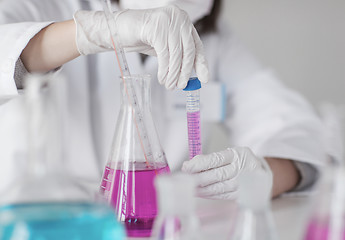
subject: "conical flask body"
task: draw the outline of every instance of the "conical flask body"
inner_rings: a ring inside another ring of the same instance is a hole
[[[110,155],[104,171],[100,192],[103,194],[105,200],[115,208],[117,214],[118,220],[124,223],[127,231],[127,235],[131,237],[145,237],[150,236],[154,220],[157,214],[157,209],[156,192],[154,186],[154,180],[157,175],[169,173],[170,171],[153,122],[150,105],[150,75],[138,75],[121,79],[121,97],[122,103],[117,122]],[[135,98],[131,95],[135,92]]]
[[[329,162],[323,170],[321,179],[318,188],[318,192],[315,196],[314,203],[304,237],[305,240],[345,240],[345,190],[344,186],[345,180],[345,170],[344,166],[338,166]]]
[[[125,236],[123,226],[116,221],[115,214],[109,206],[93,202],[93,193],[88,186],[66,171],[61,137],[64,106],[63,102],[65,98],[63,85],[63,79],[49,75],[30,75],[26,80],[25,96],[23,100],[24,105],[27,109],[26,114],[28,149],[17,169],[21,174],[9,186],[5,191],[0,191],[0,240],[41,240],[80,239],[88,240],[95,239],[115,239],[122,240]]]

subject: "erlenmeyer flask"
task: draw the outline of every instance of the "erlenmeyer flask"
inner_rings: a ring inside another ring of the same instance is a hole
[[[154,220],[157,214],[156,192],[154,186],[154,179],[157,175],[170,172],[165,155],[161,147],[152,118],[150,96],[150,75],[132,75],[121,80],[121,96],[122,104],[118,118],[110,156],[105,168],[100,190],[106,201],[112,205],[115,209],[119,220],[124,223],[127,231],[127,236],[134,237],[145,237],[150,236]],[[137,97],[137,102],[135,108],[129,99],[129,87],[133,87]],[[138,119],[136,112],[139,107],[143,117]],[[145,128],[145,131],[140,131],[140,128]],[[141,135],[143,132],[147,135]]]
[[[54,78],[47,76],[31,76],[27,81],[25,101],[28,112],[28,159],[22,166],[18,166],[18,171],[22,169],[20,178],[13,182],[8,190],[0,193],[0,240],[46,240],[69,239],[124,239],[124,231],[116,219],[111,208],[105,205],[92,203],[93,196],[89,190],[67,173],[63,166],[63,161],[60,137],[61,130],[58,126],[60,122],[59,108],[62,106],[60,101],[66,96],[60,96],[62,90],[59,84],[64,81],[59,78]]]
[[[345,240],[345,186],[344,188],[345,180],[345,168],[334,163],[328,163],[328,165],[324,168],[321,180],[319,186],[319,190],[316,196],[314,205],[305,234],[305,240]]]
[[[239,195],[237,200],[239,206],[237,214],[236,214],[234,226],[231,232],[230,240],[274,240],[278,239],[270,206],[270,201],[272,184],[267,173],[263,172],[265,169],[261,171],[244,172],[240,177],[240,182]]]
[[[192,176],[180,173],[170,176],[161,176],[156,179],[155,185],[158,192],[159,208],[159,213],[154,224],[154,240],[199,240],[203,238],[201,237],[199,221],[195,213],[196,202],[195,199],[195,193],[196,185]]]

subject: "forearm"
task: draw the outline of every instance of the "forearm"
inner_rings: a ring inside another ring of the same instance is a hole
[[[272,197],[275,197],[283,193],[293,189],[299,182],[300,180],[300,175],[297,168],[295,166],[292,161],[292,160],[276,158],[265,158],[267,161],[272,171],[273,175],[273,182]]]
[[[75,22],[72,20],[62,22],[54,23],[50,25],[43,29],[32,38],[26,47],[23,51],[21,55],[21,59],[26,68],[30,72],[46,72],[54,69],[72,60],[80,55],[78,51],[75,39],[76,31]]]

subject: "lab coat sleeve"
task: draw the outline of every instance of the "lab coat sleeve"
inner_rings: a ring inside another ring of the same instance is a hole
[[[238,41],[234,40],[231,35],[227,35],[223,40],[219,46],[218,79],[227,85],[227,117],[225,122],[230,134],[230,143],[236,146],[249,146],[259,157],[270,157],[288,159],[294,160],[297,168],[300,172],[302,178],[301,183],[310,182],[311,173],[311,169],[307,170],[309,166],[317,170],[318,166],[322,165],[327,157],[323,139],[324,137],[323,125],[320,118],[316,114],[308,103],[301,95],[285,86],[279,80],[273,72],[262,67],[246,50]],[[298,187],[294,190],[307,190],[308,183],[301,187]],[[317,174],[313,177],[317,178]]]
[[[308,163],[298,162],[300,161],[294,161],[294,163],[299,172],[301,177],[300,181],[297,185],[292,191],[293,192],[303,192],[303,191],[312,189],[315,184],[317,179],[319,179],[319,176],[320,174],[318,170],[315,166]]]
[[[16,63],[21,53],[28,43],[33,36],[34,36],[45,27],[52,23],[50,22],[25,22],[21,23],[4,24],[0,25],[0,36],[5,36],[0,38],[0,44],[1,48],[0,55],[0,95],[12,95],[17,94],[17,90],[16,85],[14,79],[14,74]]]
[[[19,57],[16,63],[15,67],[14,78],[16,86],[18,90],[22,90],[24,87],[24,79],[28,73],[28,71],[24,65],[20,57]],[[48,72],[46,73],[56,73],[60,72],[59,69],[60,71],[62,67],[61,66]]]
[[[321,121],[311,107],[302,96],[281,84],[273,74],[269,72],[262,72],[245,81],[229,98],[228,113],[229,115],[227,123],[233,134],[233,139],[236,144],[242,145],[249,144],[251,148],[255,151],[257,155],[265,157],[273,157],[291,159],[316,165],[322,165],[327,156],[323,142],[324,133],[323,129],[324,127]]]
[[[18,90],[24,88],[24,78],[28,73],[28,72],[22,61],[20,57],[19,57],[16,63],[14,74],[14,78],[16,86]]]
[[[67,20],[72,18],[73,12],[81,7],[79,1],[62,0],[58,1],[25,0],[2,0],[0,3],[0,80],[0,95],[10,95],[17,94],[17,91],[14,80],[14,75],[15,65],[21,53],[33,36],[50,24],[55,21]]]

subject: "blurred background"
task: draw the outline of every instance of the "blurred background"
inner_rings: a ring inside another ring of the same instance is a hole
[[[244,0],[223,0],[223,16],[235,33],[258,58],[265,65],[274,69],[278,75],[286,84],[302,93],[316,106],[325,101],[341,105],[345,105],[345,0],[289,0],[262,0],[258,1]]]
[[[222,10],[223,17],[234,33],[259,60],[267,67],[273,69],[279,78],[288,86],[303,94],[314,106],[318,112],[322,114],[322,106],[328,105],[337,114],[342,125],[341,134],[345,139],[345,0],[339,0],[264,0],[257,1],[245,0],[224,0]],[[226,139],[214,139],[219,143]]]
[[[340,116],[345,116],[345,0],[262,0],[258,1],[246,0],[223,0],[222,13],[223,17],[235,34],[262,63],[273,70],[287,86],[296,90],[305,96],[319,112],[321,106],[326,103],[331,103]],[[215,137],[219,149],[224,148],[223,139]],[[345,139],[345,127],[343,127],[342,134]],[[341,123],[345,126],[344,117]]]

